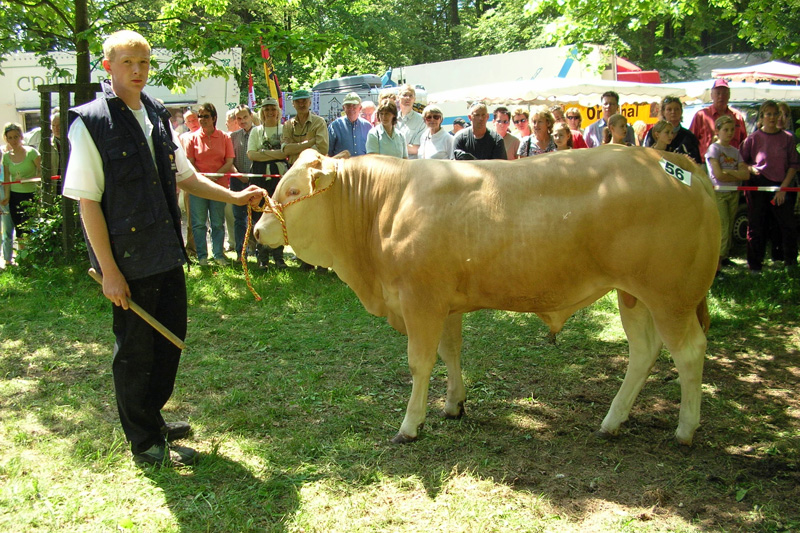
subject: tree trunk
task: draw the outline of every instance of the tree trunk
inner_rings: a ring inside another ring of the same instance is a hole
[[[91,70],[89,50],[88,33],[89,25],[87,0],[75,0],[75,31],[76,39],[75,43],[76,47],[76,78],[75,80],[79,87],[75,94],[75,105],[79,105],[90,101],[95,98],[95,94],[87,88],[91,80]]]

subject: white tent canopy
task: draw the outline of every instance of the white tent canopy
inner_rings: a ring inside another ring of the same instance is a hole
[[[800,86],[764,83],[730,82],[729,86],[731,92],[730,101],[761,101],[765,100],[786,101],[800,101]],[[673,88],[675,92],[682,91],[686,96],[682,98],[687,104],[712,102],[710,95],[714,80],[700,80],[702,81],[681,82],[662,85]]]
[[[428,96],[428,103],[465,102],[481,101],[489,105],[526,105],[577,102],[585,106],[593,106],[599,103],[604,92],[612,90],[620,94],[620,104],[659,102],[666,96],[684,97],[684,90],[670,86],[606,80],[592,80],[551,78],[541,80],[524,80],[489,84],[431,93]]]
[[[712,70],[712,78],[723,78],[730,81],[743,81],[752,82],[761,80],[780,81],[793,81],[797,82],[800,78],[800,66],[779,61],[770,61],[770,62],[736,68],[720,69],[716,69]]]

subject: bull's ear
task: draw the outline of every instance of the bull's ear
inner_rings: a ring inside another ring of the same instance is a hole
[[[311,169],[310,172],[311,193],[328,188],[334,181],[336,174],[336,170],[334,169],[323,170]]]

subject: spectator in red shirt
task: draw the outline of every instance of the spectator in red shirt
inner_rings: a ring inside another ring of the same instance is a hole
[[[233,173],[234,150],[232,142],[228,134],[216,129],[217,113],[213,104],[205,103],[200,106],[197,114],[201,127],[187,140],[186,153],[189,161],[200,173]],[[224,217],[225,203],[191,195],[190,204],[192,228],[199,264],[206,265],[208,261],[207,237],[208,229],[207,222],[210,218],[213,260],[222,266],[228,264],[224,254],[225,222]],[[229,187],[229,177],[222,177],[211,180],[226,189]]]
[[[730,144],[738,149],[747,136],[746,126],[741,113],[728,107],[730,96],[730,89],[727,81],[723,79],[716,79],[713,85],[711,92],[712,105],[697,112],[693,118],[691,125],[689,129],[699,141],[699,154],[705,154],[710,146],[714,141],[716,120],[724,113],[733,117],[735,125],[735,132]]]

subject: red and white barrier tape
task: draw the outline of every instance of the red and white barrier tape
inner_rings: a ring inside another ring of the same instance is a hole
[[[777,192],[781,191],[788,192],[800,192],[800,187],[759,186],[714,186],[715,191],[725,192],[744,191],[769,192]],[[203,173],[203,175],[210,178],[231,177],[249,177],[282,178],[280,174],[263,174],[241,173]],[[42,180],[39,177],[7,182],[0,182],[5,185],[28,183],[36,183]],[[52,180],[60,180],[63,176],[55,175],[50,178]]]
[[[256,177],[275,178],[279,178],[282,176],[278,174],[263,174],[241,173],[201,173],[205,176],[210,178],[231,177]]]
[[[34,183],[42,182],[42,178],[37,177],[35,178],[30,178],[7,182],[6,181],[0,182],[0,184],[5,185],[17,184]],[[60,179],[60,176],[54,176],[50,179]]]
[[[800,192],[800,187],[790,187],[768,186],[714,186],[714,190],[722,192],[745,191],[770,192],[777,192],[781,191],[786,192]]]

